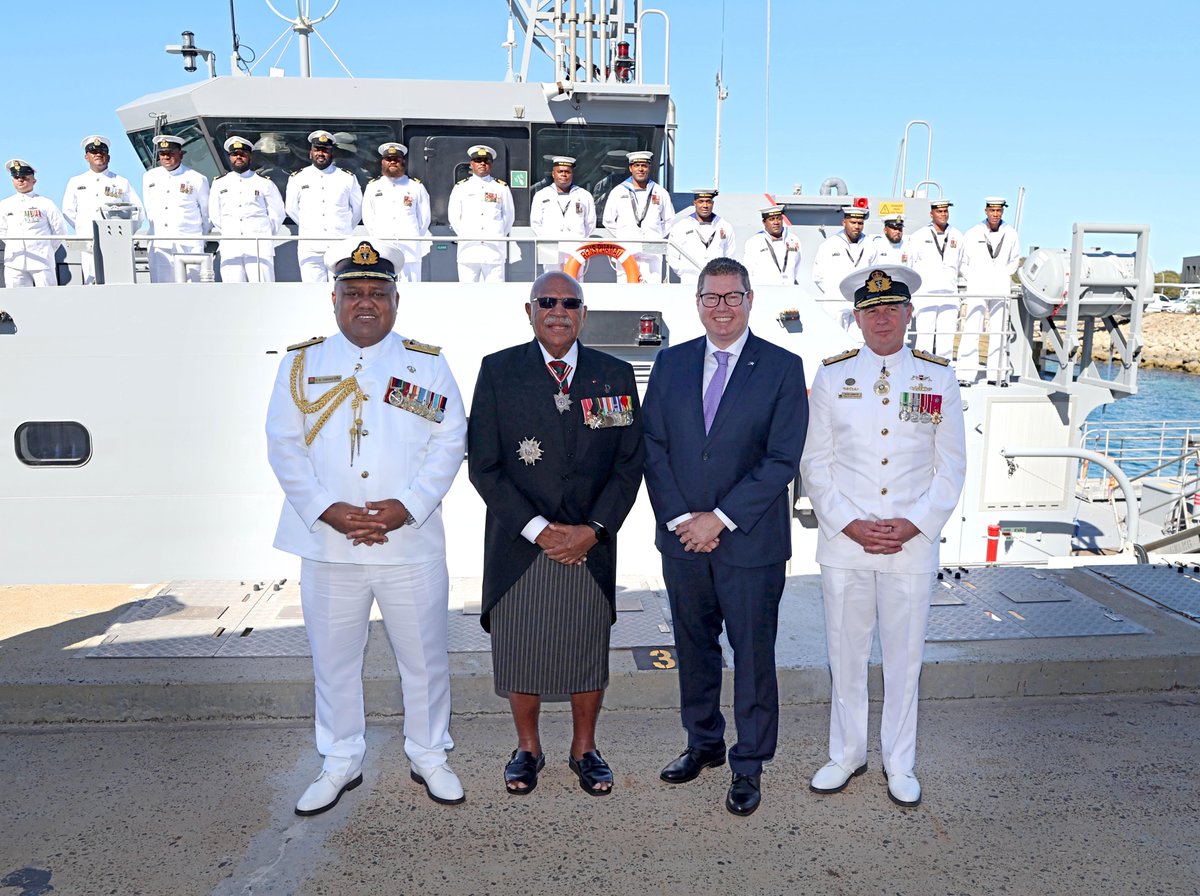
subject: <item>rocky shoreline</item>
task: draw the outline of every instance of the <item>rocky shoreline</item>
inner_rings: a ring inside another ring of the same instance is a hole
[[[1200,374],[1200,314],[1155,313],[1143,316],[1142,332],[1144,345],[1141,367]],[[1108,360],[1110,345],[1108,332],[1096,334],[1093,346],[1093,358],[1097,360]]]

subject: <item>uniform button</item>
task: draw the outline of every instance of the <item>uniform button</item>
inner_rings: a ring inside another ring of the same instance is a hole
[[[888,463],[888,458],[884,458],[880,460],[882,465],[887,465]]]
[[[361,478],[365,479],[370,477],[368,476],[370,475],[368,471],[363,471],[361,474]]]
[[[887,495],[889,490],[885,487],[880,490],[881,495]]]
[[[885,396],[882,400],[882,404],[884,405],[888,405],[890,403],[890,399],[886,397]]]
[[[881,430],[881,435],[885,436],[889,434],[889,429],[885,428]]]

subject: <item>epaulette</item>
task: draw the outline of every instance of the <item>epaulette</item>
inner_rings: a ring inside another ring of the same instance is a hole
[[[856,357],[859,352],[859,349],[854,349],[848,350],[840,354],[823,359],[822,364],[826,366]]]
[[[302,349],[322,343],[326,337],[323,336],[319,337],[314,337],[306,341],[291,345],[287,347],[287,352],[290,352]]]
[[[378,178],[370,178],[367,183],[368,186],[373,183],[380,179]]]
[[[465,177],[457,182],[457,184],[462,184],[467,182],[472,178],[468,177]]]
[[[410,182],[413,183],[419,184],[421,183],[420,179],[413,177],[409,177]]]
[[[913,349],[912,353],[915,358],[937,364],[944,367],[948,366],[949,359],[939,356],[917,349]]]
[[[436,356],[440,355],[441,347],[422,343],[411,339],[403,339],[403,345],[407,349],[430,355]]]
[[[501,185],[507,185],[505,181],[497,178],[493,178],[493,180],[497,183]]]
[[[294,171],[290,173],[289,177],[293,177],[299,174],[301,169],[300,170]]]

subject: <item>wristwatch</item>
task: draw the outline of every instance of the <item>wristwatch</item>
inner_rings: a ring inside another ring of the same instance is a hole
[[[607,544],[610,540],[610,535],[607,529],[601,524],[594,521],[589,521],[588,525],[591,527],[595,534],[596,539],[598,544]]]

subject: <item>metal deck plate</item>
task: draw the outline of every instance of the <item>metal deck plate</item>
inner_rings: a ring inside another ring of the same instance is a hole
[[[1200,572],[1191,566],[1141,564],[1133,565],[1088,567],[1090,571],[1139,594],[1161,606],[1195,621],[1200,621]]]
[[[987,567],[967,570],[960,579],[946,579],[953,594],[964,601],[960,606],[931,606],[927,641],[988,640],[1147,633],[1147,629],[1125,619],[1068,585],[1052,571],[1020,567]]]

